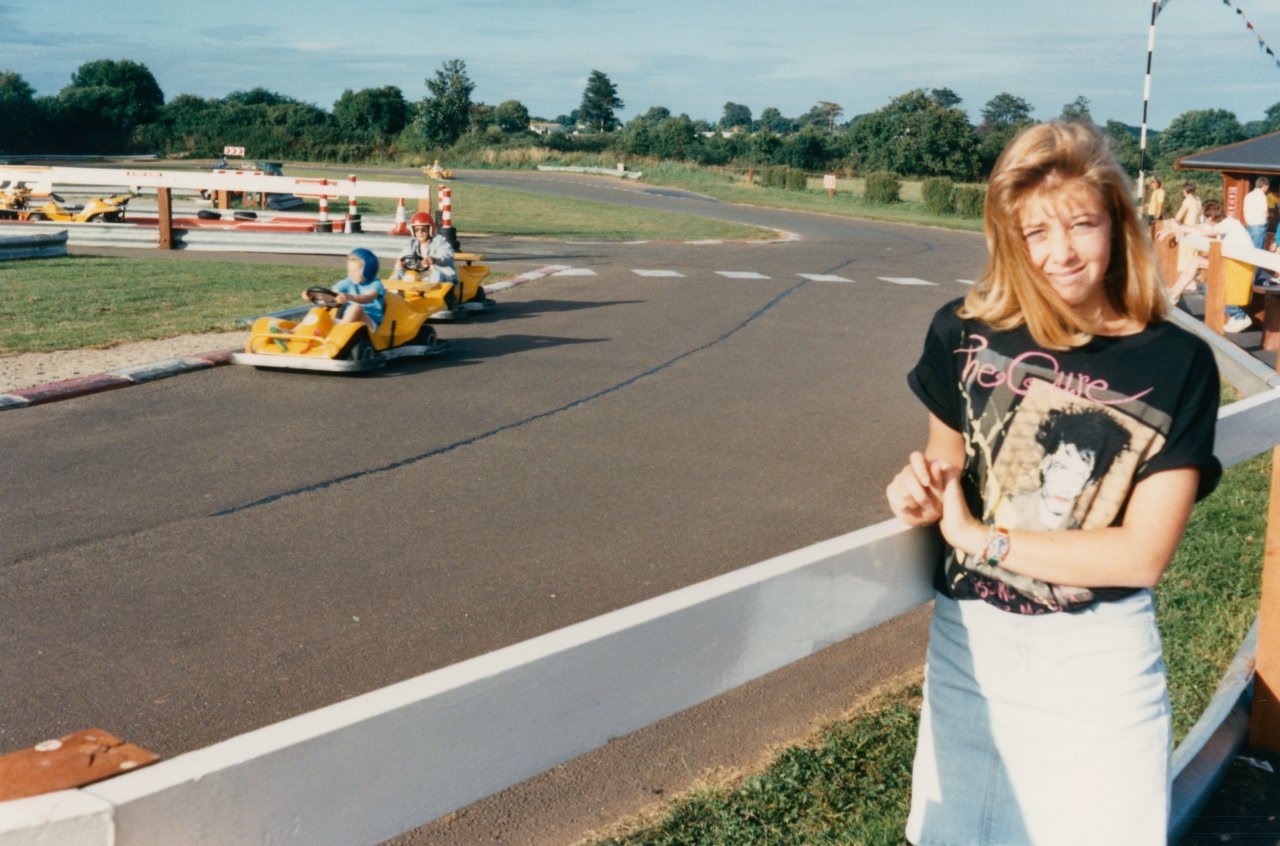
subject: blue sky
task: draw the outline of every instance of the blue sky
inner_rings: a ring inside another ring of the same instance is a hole
[[[657,105],[715,122],[727,100],[796,117],[822,99],[840,103],[848,117],[882,107],[893,97],[913,88],[949,87],[959,94],[974,123],[987,99],[1005,90],[1031,102],[1039,119],[1052,117],[1079,94],[1089,98],[1095,119],[1140,123],[1150,4],[1147,0],[793,0],[789,3],[754,0],[457,0],[453,3],[388,0],[272,0],[250,4],[163,0],[147,3],[88,0],[0,0],[0,70],[16,70],[40,94],[56,94],[82,62],[103,58],[130,59],[148,65],[168,99],[184,92],[213,98],[259,85],[329,109],[344,89],[396,85],[413,101],[426,95],[424,83],[447,59],[462,58],[476,86],[472,99],[493,104],[517,98],[534,114],[551,118],[576,108],[590,70],[603,70],[616,85],[625,104],[623,120]],[[1243,122],[1257,119],[1280,98],[1280,67],[1261,51],[1245,20],[1280,54],[1280,0],[1171,0],[1158,19],[1150,124],[1157,129],[1188,109],[1227,108]]]

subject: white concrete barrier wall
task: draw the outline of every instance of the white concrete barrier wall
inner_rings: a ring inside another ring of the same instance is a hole
[[[83,791],[115,806],[116,846],[171,843],[198,838],[200,842],[377,843],[541,772],[578,755],[808,655],[828,645],[898,615],[929,599],[932,563],[938,550],[930,532],[904,533],[896,523],[885,523],[704,582],[153,766]]]

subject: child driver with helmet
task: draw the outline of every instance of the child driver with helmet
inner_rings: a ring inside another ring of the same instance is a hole
[[[429,214],[425,212],[417,212],[410,219],[411,238],[398,259],[392,279],[403,279],[406,267],[419,269],[419,278],[429,282],[445,282],[456,283],[458,278],[454,262],[454,251],[448,240],[436,232]]]
[[[344,323],[363,323],[371,334],[376,332],[384,313],[385,287],[377,278],[379,263],[377,257],[368,249],[356,248],[348,255],[346,263],[348,276],[331,287],[336,296],[335,302],[346,305],[337,322]],[[311,300],[311,295],[307,292],[302,293],[303,300]]]

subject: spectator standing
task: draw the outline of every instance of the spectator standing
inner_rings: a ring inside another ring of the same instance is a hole
[[[1264,176],[1258,176],[1255,181],[1253,190],[1246,194],[1243,205],[1244,225],[1246,229],[1254,247],[1261,249],[1265,242],[1268,221],[1267,196],[1270,186],[1269,180]]]
[[[1165,215],[1166,197],[1161,180],[1153,175],[1149,182],[1150,190],[1145,209],[1145,215],[1148,225],[1163,219]]]

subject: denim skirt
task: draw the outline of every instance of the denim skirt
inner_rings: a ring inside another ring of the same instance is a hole
[[[997,844],[1113,844],[1161,846],[1165,845],[1170,793],[1171,722],[1164,667],[1151,592],[1144,590],[1120,601],[1099,603],[1079,612],[1025,616],[1004,612],[980,600],[956,601],[940,595],[936,599],[926,663],[924,697],[906,836],[917,846]]]

